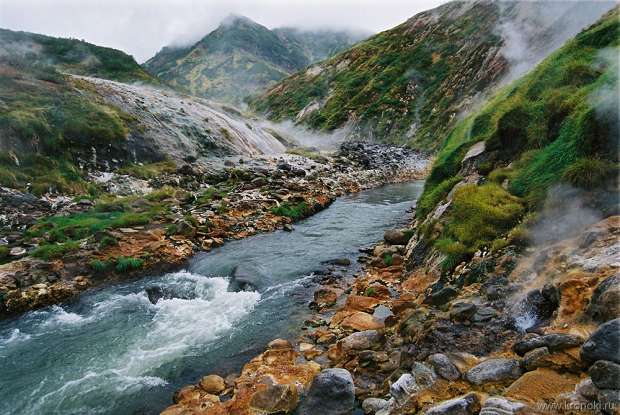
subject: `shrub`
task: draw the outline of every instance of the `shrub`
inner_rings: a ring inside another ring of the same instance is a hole
[[[450,219],[444,232],[445,236],[461,244],[470,253],[474,252],[508,231],[516,224],[523,214],[525,209],[520,199],[511,195],[499,185],[489,184],[478,186],[472,184],[463,186],[456,190],[450,213]],[[444,250],[449,246],[455,250],[455,245],[445,245]]]
[[[116,264],[115,268],[118,273],[124,273],[133,270],[139,269],[143,266],[144,262],[142,259],[131,257],[127,257],[121,256],[116,259]]]
[[[8,246],[4,245],[0,245],[0,261],[1,261],[8,257],[9,255],[10,250]]]
[[[107,270],[111,267],[112,264],[108,261],[104,261],[96,259],[89,261],[89,264],[90,268],[94,271],[99,273],[103,272]]]
[[[393,263],[393,258],[392,254],[387,253],[386,255],[385,253],[383,260],[385,265],[387,266],[391,266]]]
[[[291,205],[285,202],[276,207],[271,208],[272,213],[279,216],[283,216],[298,220],[304,217],[308,212],[309,208],[306,202],[301,202],[295,205]]]
[[[364,296],[371,297],[372,297],[376,294],[376,290],[372,287],[368,287],[364,292]]]
[[[114,246],[118,245],[118,241],[115,237],[111,236],[104,236],[99,243],[99,249],[103,249],[110,246]]]

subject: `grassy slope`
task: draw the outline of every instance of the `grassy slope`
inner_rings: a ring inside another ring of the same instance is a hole
[[[410,139],[410,126],[413,121],[418,125],[417,147],[432,148],[437,145],[433,138],[448,131],[464,97],[472,96],[499,77],[505,68],[502,62],[485,69],[486,73],[479,72],[485,60],[502,41],[494,30],[499,14],[497,5],[483,2],[475,4],[461,15],[459,11],[464,5],[458,2],[445,5],[436,10],[422,13],[403,24],[373,37],[321,64],[323,70],[319,75],[304,72],[293,75],[278,84],[264,95],[253,100],[252,105],[259,112],[266,113],[276,121],[295,117],[298,112],[315,100],[325,104],[304,121],[314,128],[329,130],[341,127],[352,117],[362,125],[363,131],[378,137],[387,137],[393,141],[404,142]]]
[[[482,246],[502,246],[500,239],[508,233],[508,241],[521,238],[522,230],[515,226],[527,211],[535,211],[541,206],[547,191],[552,185],[563,182],[591,190],[603,185],[617,174],[618,160],[618,57],[620,43],[619,12],[617,8],[546,59],[534,70],[499,93],[479,111],[460,122],[447,137],[433,167],[418,205],[417,217],[424,218],[460,179],[462,158],[472,145],[480,141],[486,141],[486,153],[476,162],[475,169],[485,180],[483,185],[468,185],[457,190],[440,235],[436,237],[436,246],[449,256],[445,267],[450,268]],[[427,220],[425,232],[429,233],[434,224]]]
[[[77,91],[67,78],[51,67],[35,65],[21,60],[0,63],[0,134],[3,138],[0,148],[0,185],[24,189],[29,182],[33,192],[39,194],[52,190],[74,193],[88,191],[77,165],[77,156],[89,157],[92,147],[102,149],[124,140],[127,134],[130,117],[111,107],[99,102],[86,91]]]
[[[125,82],[134,81],[156,82],[156,80],[141,67],[136,62],[133,57],[119,50],[94,45],[81,40],[73,39],[58,38],[26,32],[17,32],[4,29],[0,29],[0,43],[5,54],[18,56],[24,58],[33,63],[43,64],[53,66],[63,72],[93,76]]]

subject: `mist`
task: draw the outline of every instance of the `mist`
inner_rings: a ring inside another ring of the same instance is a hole
[[[156,0],[54,0],[0,0],[0,27],[63,37],[82,39],[98,45],[116,48],[131,54],[140,62],[144,62],[166,45],[188,45],[198,40],[214,29],[230,14],[244,15],[269,28],[284,27],[297,27],[303,29],[341,29],[377,32],[391,28],[417,13],[437,6],[446,0],[419,0],[414,2],[407,0],[311,0],[180,0],[176,1]]]
[[[501,22],[496,29],[497,34],[505,40],[501,51],[510,64],[510,69],[504,82],[509,82],[525,74],[551,53],[582,30],[597,20],[606,12],[616,6],[616,1],[595,1],[591,0],[579,1],[561,0],[563,1],[531,1],[515,2],[511,1],[499,2],[505,16],[509,16],[513,19]]]
[[[310,130],[300,125],[296,125],[290,121],[284,121],[279,123],[275,123],[268,121],[260,122],[260,126],[268,130],[273,130],[295,146],[305,147],[311,149],[315,149],[321,151],[329,151],[336,150],[349,136],[351,132],[351,128],[346,126],[328,133],[323,133]]]

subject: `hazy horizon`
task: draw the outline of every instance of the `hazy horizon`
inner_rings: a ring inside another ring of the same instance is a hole
[[[361,30],[375,33],[396,26],[415,14],[436,7],[447,0],[419,0],[414,2],[405,0],[314,0],[310,1],[296,0],[209,0],[205,1],[191,0],[163,1],[136,0],[126,4],[121,0],[57,0],[0,0],[0,27],[12,30],[28,31],[52,36],[78,38],[94,44],[120,49],[134,56],[138,62],[143,62],[152,56],[164,46],[188,44],[196,41],[217,27],[224,18],[231,14],[243,15],[269,28],[288,26],[304,29],[328,29]]]

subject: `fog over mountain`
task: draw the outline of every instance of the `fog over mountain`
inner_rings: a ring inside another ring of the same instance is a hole
[[[175,2],[139,0],[132,1],[114,0],[105,1],[91,0],[0,0],[0,27],[64,37],[83,39],[96,44],[120,49],[134,55],[139,63],[152,56],[164,45],[188,45],[194,43],[207,33],[215,29],[224,18],[232,13],[246,16],[270,28],[289,26],[305,28],[336,28],[359,29],[376,32],[387,29],[401,22],[406,17],[446,2],[442,0],[387,0],[379,2],[374,0],[315,0],[311,1],[293,0],[209,0],[205,1],[191,0],[180,0]]]

